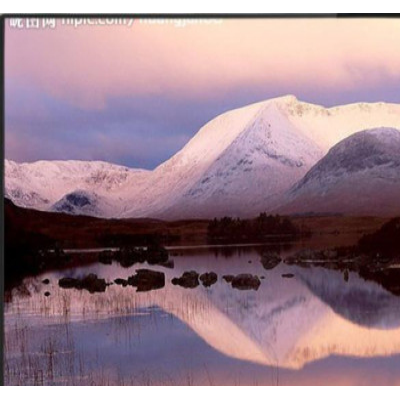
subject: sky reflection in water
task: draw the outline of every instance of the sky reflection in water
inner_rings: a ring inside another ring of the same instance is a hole
[[[77,269],[49,273],[24,281],[31,295],[26,297],[21,290],[14,290],[12,299],[6,306],[6,383],[129,384],[335,384],[400,384],[400,298],[393,296],[375,283],[365,281],[351,273],[349,282],[344,282],[342,273],[318,268],[304,268],[282,265],[271,271],[262,269],[258,252],[252,248],[224,251],[214,249],[180,250],[175,255],[175,268],[151,267],[166,273],[166,288],[137,294],[135,288],[112,285],[103,293],[92,295],[85,291],[65,290],[57,287],[58,278],[65,276],[82,276],[92,272],[110,281],[131,276],[139,265],[125,270],[117,264],[106,266],[97,263]],[[219,275],[218,282],[210,288],[183,289],[170,284],[172,278],[192,269],[199,272],[214,271]],[[247,272],[265,277],[258,291],[238,291],[222,280],[222,274],[237,274]],[[295,275],[293,279],[284,279],[281,275],[289,272]],[[52,282],[47,286],[40,282],[47,277]],[[47,299],[43,294],[46,290],[52,293]]]

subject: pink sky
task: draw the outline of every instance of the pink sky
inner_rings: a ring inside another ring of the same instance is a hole
[[[171,145],[170,153],[174,152],[210,118],[227,109],[243,105],[277,95],[293,94],[303,100],[329,105],[354,101],[397,101],[400,97],[400,19],[224,19],[221,23],[189,25],[183,28],[171,24],[141,23],[137,19],[132,26],[64,26],[59,19],[56,29],[14,29],[6,21],[5,43],[6,105],[6,153],[10,158],[32,160],[51,155],[35,155],[30,148],[22,156],[22,139],[34,141],[35,135],[43,134],[51,118],[58,130],[65,123],[64,133],[60,134],[60,140],[72,130],[68,121],[78,118],[84,123],[88,118],[86,112],[101,111],[110,115],[108,122],[120,125],[121,117],[110,113],[110,103],[133,101],[136,105],[132,111],[136,119],[147,117],[146,128],[148,134],[165,129],[155,125],[149,128],[156,115],[160,115],[160,98],[171,107],[165,116],[171,115],[167,134],[180,136],[175,147]],[[29,114],[33,126],[44,125],[41,132],[27,132],[28,119],[21,128],[21,110],[27,120]],[[178,108],[183,104],[188,107],[186,117],[193,114],[193,122],[180,123]],[[97,136],[112,134],[106,126]],[[60,118],[56,120],[54,108],[56,103]],[[78,149],[74,153],[65,157],[79,157]],[[73,107],[74,113],[68,116],[68,107]],[[85,128],[85,132],[96,127],[92,124]],[[128,115],[131,105],[124,104]],[[145,109],[142,99],[147,101]]]
[[[176,96],[210,96],[210,91],[219,92],[229,90],[232,86],[281,85],[294,88],[311,85],[336,90],[362,85],[371,86],[400,76],[400,51],[393,51],[400,46],[400,19],[340,20],[335,19],[245,20],[224,20],[218,24],[200,24],[178,28],[170,24],[144,24],[137,21],[130,28],[126,26],[73,27],[58,25],[55,30],[22,30],[6,28],[6,78],[35,84],[51,95],[68,100],[86,107],[102,107],[107,96],[170,94]]]

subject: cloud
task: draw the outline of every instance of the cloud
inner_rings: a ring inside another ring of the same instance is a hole
[[[6,97],[6,157],[18,161],[32,161],[40,159],[81,159],[88,160],[99,159],[130,166],[153,168],[170,157],[184,145],[190,138],[213,114],[214,108],[213,104],[189,103],[176,99],[160,97],[155,100],[150,97],[109,98],[102,109],[83,109],[66,101],[51,97],[37,89],[14,82],[9,82]]]
[[[31,160],[43,158],[100,158],[133,166],[152,168],[176,152],[206,122],[223,111],[268,98],[292,93],[301,99],[330,106],[355,101],[387,101],[400,102],[400,54],[397,50],[400,39],[400,20],[396,19],[236,19],[230,19],[218,24],[195,24],[180,28],[170,24],[142,24],[137,21],[131,26],[63,26],[60,21],[56,29],[22,30],[10,28],[6,21],[5,44],[6,133],[6,156],[21,160]]]
[[[327,89],[346,88],[361,84],[369,86],[380,84],[383,79],[400,77],[400,54],[395,50],[400,42],[400,21],[396,19],[345,20],[335,19],[224,20],[222,24],[208,25],[201,24],[177,28],[172,25],[153,25],[136,23],[130,26],[73,27],[60,25],[54,30],[30,30],[6,29],[6,78],[17,79],[21,82],[34,83],[51,95],[88,108],[104,108],[107,96],[158,95],[191,98],[218,96],[234,87],[264,85],[276,87],[284,85],[302,87],[317,85]],[[375,71],[383,68],[386,72],[385,76],[373,74],[368,76],[357,73],[362,70]]]

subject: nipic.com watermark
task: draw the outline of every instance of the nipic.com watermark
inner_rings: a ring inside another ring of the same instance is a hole
[[[86,26],[122,26],[131,27],[135,23],[151,26],[157,26],[168,25],[177,28],[183,28],[194,25],[217,25],[222,23],[223,19],[201,18],[141,18],[137,19],[133,18],[9,18],[8,23],[9,27],[15,29],[54,29],[58,26],[67,26],[75,28]]]
[[[124,26],[131,27],[136,19],[132,18],[60,18],[10,18],[8,23],[10,28],[21,29],[54,29],[58,26],[70,26],[76,28],[84,26]]]
[[[76,28],[82,26],[111,26],[120,25],[130,27],[132,26],[135,20],[134,18],[77,18],[68,18],[64,19],[61,19],[61,25],[68,25],[72,26]]]
[[[140,24],[155,25],[171,25],[177,28],[182,28],[193,25],[218,25],[223,23],[223,19],[211,18],[146,18],[142,19],[138,19]]]

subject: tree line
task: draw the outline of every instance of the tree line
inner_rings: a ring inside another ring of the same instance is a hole
[[[257,241],[263,241],[274,236],[288,235],[292,236],[300,234],[300,230],[295,226],[289,218],[276,215],[268,215],[265,213],[261,213],[256,219],[244,219],[228,217],[224,217],[219,219],[215,218],[208,224],[207,234],[209,242],[219,242],[234,241],[238,242]]]

